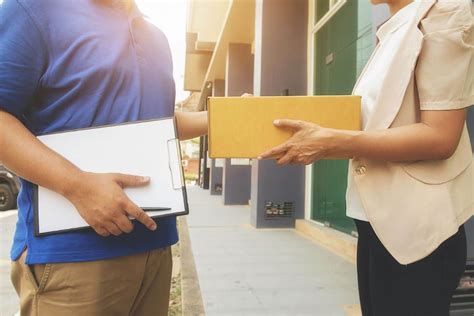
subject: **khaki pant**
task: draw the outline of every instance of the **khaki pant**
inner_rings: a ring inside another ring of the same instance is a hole
[[[172,259],[170,247],[145,253],[112,259],[88,262],[36,265],[30,266],[25,264],[26,253],[23,253],[19,260],[13,262],[11,276],[13,284],[19,296],[22,316],[61,316],[66,315],[83,316],[118,316],[125,315],[162,316],[167,315],[168,311],[172,266]]]

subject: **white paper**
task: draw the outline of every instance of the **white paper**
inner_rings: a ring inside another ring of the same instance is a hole
[[[215,167],[219,168],[223,168],[225,164],[225,159],[219,158],[217,159],[215,159]]]
[[[250,165],[250,159],[231,159],[231,165]]]
[[[152,179],[149,186],[138,188],[125,188],[125,192],[134,203],[143,208],[170,207],[171,211],[146,212],[151,216],[181,213],[185,211],[185,204],[182,191],[183,179],[180,156],[176,139],[173,119],[161,120],[82,130],[55,134],[39,137],[40,141],[70,161],[84,171],[103,173],[120,173],[143,176],[148,176]],[[84,227],[88,226],[70,202],[60,195],[43,187],[38,187],[38,215],[39,233],[44,233]]]
[[[207,162],[206,166],[207,168],[211,168],[212,166],[212,160],[209,156],[209,154],[207,151]]]

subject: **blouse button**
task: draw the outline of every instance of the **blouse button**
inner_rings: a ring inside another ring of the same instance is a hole
[[[357,175],[361,175],[365,174],[367,170],[365,166],[360,166],[356,168],[355,171]]]

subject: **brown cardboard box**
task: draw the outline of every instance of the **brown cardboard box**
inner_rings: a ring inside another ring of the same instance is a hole
[[[208,104],[209,116],[209,157],[214,158],[256,158],[262,153],[282,143],[291,137],[292,131],[278,129],[272,124],[275,119],[292,119],[308,121],[330,128],[353,130],[360,130],[361,124],[361,98],[357,96],[279,96],[277,97],[211,97]]]

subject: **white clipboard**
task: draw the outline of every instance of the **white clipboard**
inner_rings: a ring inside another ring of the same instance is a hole
[[[84,171],[102,173],[120,173],[144,176],[149,176],[151,180],[149,186],[138,188],[124,188],[125,193],[132,201],[147,212],[150,217],[155,218],[170,216],[188,215],[189,209],[181,160],[181,153],[174,118],[163,119],[89,128],[50,134],[37,137],[41,142],[70,161]],[[40,186],[35,187],[35,236],[41,236],[90,228],[77,211],[73,204],[59,194]]]

